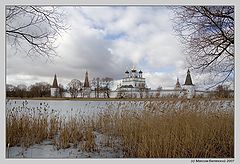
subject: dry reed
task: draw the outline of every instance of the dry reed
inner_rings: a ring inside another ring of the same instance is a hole
[[[124,111],[117,115],[108,114],[112,112],[106,112],[100,115],[98,123],[101,127],[101,132],[109,135],[116,136],[121,138],[123,150],[125,153],[125,157],[130,157],[134,158],[138,157],[145,158],[229,158],[234,157],[234,114],[233,110],[225,111],[220,111],[215,108],[217,106],[211,106],[211,102],[193,101],[183,101],[178,105],[182,105],[180,109],[172,106],[176,106],[177,102],[161,102],[158,101],[154,102],[147,102],[146,109],[142,111]]]
[[[145,101],[144,110],[115,110],[110,107],[102,112],[95,118],[83,118],[78,115],[65,119],[56,114],[47,114],[47,112],[41,112],[35,115],[14,109],[7,112],[6,125],[7,142],[10,146],[19,145],[25,147],[38,143],[46,139],[51,139],[58,149],[73,146],[86,151],[99,151],[96,142],[96,137],[95,132],[105,135],[102,139],[106,146],[113,148],[117,147],[123,150],[125,157],[132,158],[224,158],[230,158],[234,157],[234,113],[233,108],[224,111],[225,107],[217,106],[212,101],[192,100],[165,100],[163,101]],[[121,103],[123,107],[128,106],[134,106],[134,104]],[[120,140],[122,142],[115,142]]]

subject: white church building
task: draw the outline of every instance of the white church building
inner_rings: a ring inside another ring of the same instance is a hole
[[[184,96],[188,98],[193,98],[196,94],[195,90],[195,86],[192,82],[192,80],[191,75],[189,70],[187,71],[187,75],[185,81],[185,82],[181,88],[181,86],[180,82],[179,84],[179,80],[177,77],[177,81],[173,89],[167,89],[153,90],[149,88],[146,87],[145,77],[144,79],[142,70],[138,71],[134,68],[129,71],[128,70],[125,72],[125,76],[122,80],[121,84],[117,87],[117,97],[122,98],[147,98],[156,97],[154,98],[161,97],[165,97],[169,96],[182,97]]]
[[[119,85],[118,86],[116,90],[117,94],[117,97],[121,98],[128,97],[134,98],[139,97],[144,98],[142,97],[146,94],[143,93],[149,90],[146,86],[145,78],[143,78],[142,74],[144,73],[140,70],[138,71],[134,68],[130,70],[130,73],[128,70],[125,72],[125,76],[122,80],[121,84]]]
[[[196,95],[204,95],[204,96],[208,94],[208,92],[202,91],[196,91],[195,86],[192,81],[190,71],[188,68],[186,77],[185,82],[182,86],[180,85],[178,77],[175,86],[173,84],[173,89],[163,89],[153,90],[147,87],[145,79],[143,76],[143,71],[141,70],[137,70],[137,69],[133,67],[132,69],[128,71],[128,70],[125,71],[125,75],[122,79],[120,84],[118,85],[116,90],[112,90],[110,93],[110,98],[147,98],[172,97],[185,97],[189,99],[193,98]],[[89,98],[94,98],[96,95],[95,91],[91,88],[91,86],[89,82],[88,72],[86,72],[85,77],[83,88],[81,94],[80,93],[78,97]],[[57,77],[55,73],[52,87],[51,88],[51,96],[54,97],[58,97],[59,95],[59,89],[57,81]],[[64,97],[68,97],[71,95],[68,93],[64,93]],[[100,96],[101,99],[104,96]]]

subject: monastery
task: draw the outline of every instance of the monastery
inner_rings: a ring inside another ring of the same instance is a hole
[[[151,88],[147,88],[146,86],[145,77],[144,79],[142,70],[137,70],[133,67],[131,70],[127,70],[125,71],[125,75],[122,79],[116,90],[110,91],[110,95],[109,93],[110,98],[150,98],[155,97],[153,98],[164,97],[185,97],[189,99],[190,99],[197,95],[201,95],[205,96],[207,93],[206,91],[198,91],[195,89],[195,85],[193,84],[189,68],[187,71],[185,82],[181,87],[178,77],[175,86],[173,84],[173,89],[164,89],[152,90]],[[83,97],[92,98],[96,97],[96,93],[89,83],[88,72],[86,72],[85,77],[84,83],[83,84],[83,88],[81,94],[77,97]],[[51,88],[51,96],[54,97],[58,97],[59,95],[59,89],[57,81],[57,77],[55,73],[52,87]],[[65,92],[63,97],[70,97],[69,93]],[[100,95],[100,98],[104,98],[106,96]]]

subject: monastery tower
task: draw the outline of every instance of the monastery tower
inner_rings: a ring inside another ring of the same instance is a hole
[[[91,91],[91,90],[88,77],[88,72],[86,71],[85,75],[85,79],[83,87],[83,97],[88,97],[89,99]]]
[[[53,86],[52,84],[50,91],[51,91],[51,97],[58,97],[59,95],[59,89],[57,81],[57,77],[56,74],[55,74],[53,82]]]
[[[195,94],[195,86],[193,85],[189,69],[188,68],[186,79],[184,85],[183,84],[183,89],[187,90],[186,91],[186,94],[188,99],[193,98],[193,97]]]

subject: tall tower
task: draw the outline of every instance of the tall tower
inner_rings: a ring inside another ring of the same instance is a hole
[[[193,97],[195,94],[195,87],[192,82],[191,75],[189,70],[188,68],[186,79],[184,84],[183,87],[186,91],[187,93],[187,97],[188,99],[193,98]]]
[[[86,71],[85,75],[84,88],[90,87],[88,77],[88,72]]]
[[[190,73],[189,69],[188,69],[186,78],[184,86],[185,85],[193,85]]]
[[[175,88],[173,89],[177,90],[181,90],[181,86],[179,82],[179,78],[177,78],[177,83],[176,81]]]
[[[91,91],[91,90],[88,77],[88,72],[86,71],[85,75],[85,79],[83,87],[83,97],[86,97],[84,96],[89,97],[90,97]]]
[[[59,89],[57,81],[57,77],[56,74],[55,74],[53,82],[53,84],[50,90],[51,92],[51,97],[58,97],[59,95]]]

